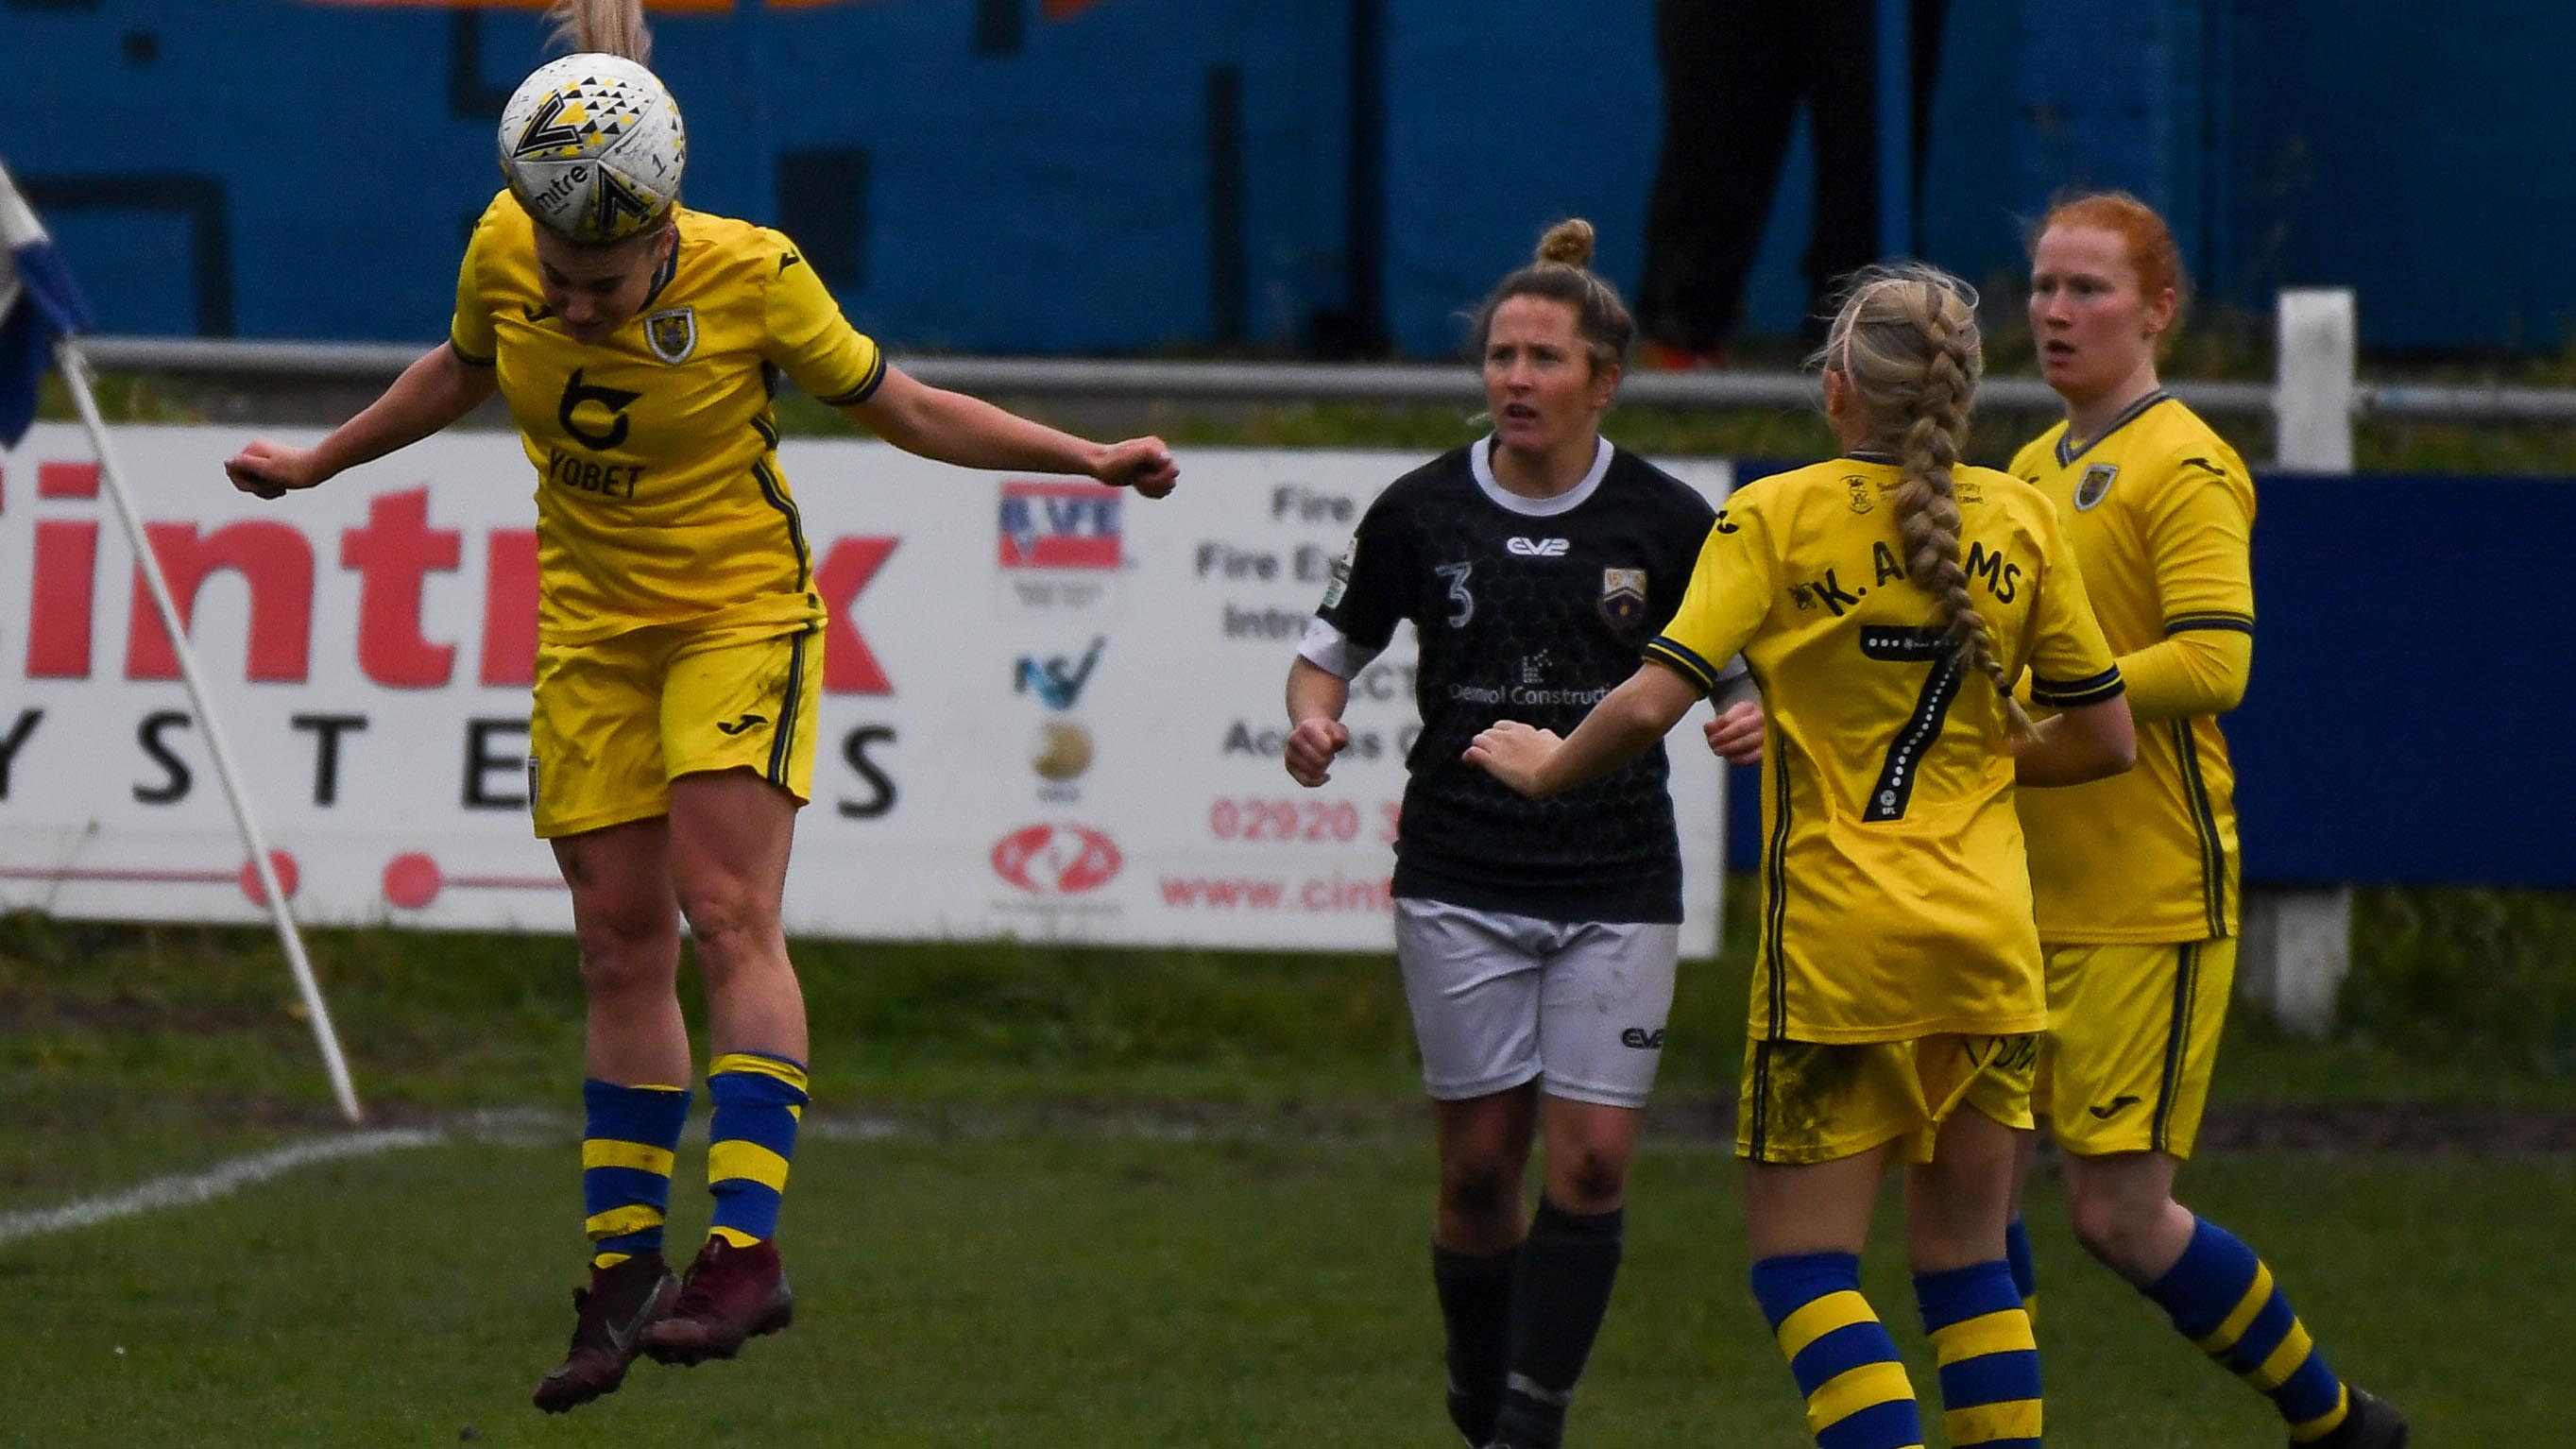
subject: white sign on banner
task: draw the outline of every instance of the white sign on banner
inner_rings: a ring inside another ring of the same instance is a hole
[[[795,440],[783,454],[829,616],[814,800],[800,816],[785,908],[791,933],[878,938],[1021,938],[1149,945],[1386,949],[1392,829],[1415,725],[1410,631],[1355,681],[1347,717],[1355,741],[1324,789],[1298,789],[1282,769],[1284,676],[1331,565],[1372,497],[1422,457],[1358,452],[1188,450],[1181,491],[1161,503],[1079,481],[961,472],[870,442]],[[513,434],[452,432],[276,503],[234,492],[219,468],[248,428],[120,429],[119,452],[300,918],[314,922],[569,930],[569,897],[526,816],[527,694],[535,635],[534,478]],[[265,916],[164,632],[99,491],[86,436],[47,425],[0,466],[0,906],[82,918],[243,921]],[[1685,952],[1714,952],[1724,774],[1686,728],[1670,750],[1689,905]],[[1675,468],[1714,499],[1728,484],[1722,462]]]

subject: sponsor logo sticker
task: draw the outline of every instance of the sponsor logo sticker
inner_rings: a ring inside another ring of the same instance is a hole
[[[1123,567],[1121,491],[1093,483],[1013,480],[1002,482],[997,534],[999,564],[1006,569],[1080,570],[1115,570]]]
[[[1123,858],[1111,838],[1096,829],[1076,824],[1034,823],[1006,835],[994,845],[990,857],[996,875],[1024,893],[1041,896],[1070,896],[1095,891],[1117,877]]]
[[[1022,654],[1015,664],[1013,693],[1035,693],[1049,710],[1069,711],[1078,699],[1097,664],[1107,642],[1105,636],[1095,636],[1078,661],[1063,655],[1043,657]]]

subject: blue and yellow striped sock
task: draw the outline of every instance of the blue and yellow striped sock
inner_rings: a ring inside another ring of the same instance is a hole
[[[684,1086],[622,1085],[590,1078],[583,1083],[586,1122],[582,1153],[585,1230],[592,1244],[592,1266],[603,1269],[662,1246],[674,1156],[690,1106],[690,1091]]]
[[[2342,1423],[2350,1406],[2347,1388],[2314,1347],[2309,1334],[2255,1252],[2225,1230],[2203,1219],[2195,1219],[2195,1233],[2180,1259],[2160,1279],[2141,1290],[2168,1313],[2177,1329],[2275,1404],[2296,1444],[2310,1443],[2330,1433]]]
[[[802,1064],[781,1056],[755,1052],[735,1052],[718,1056],[710,1066],[708,1083],[713,1109],[708,1170],[714,1204],[710,1235],[744,1248],[773,1237],[802,1111],[808,1099],[806,1070]]]
[[[1765,1258],[1751,1266],[1752,1287],[1806,1401],[1808,1424],[1820,1449],[1921,1449],[1923,1440],[1915,1397],[1891,1338],[1859,1290],[1858,1257],[1848,1253],[1819,1253]]]
[[[2008,1262],[2001,1259],[1958,1269],[1915,1276],[1914,1284],[1925,1327],[1936,1353],[1948,1443],[1955,1449],[2040,1449],[2042,1429],[2041,1370],[2035,1340]]]
[[[2038,1289],[2035,1263],[2024,1216],[2017,1212],[2008,1223],[2006,1231],[2006,1258],[2015,1288],[2026,1314],[2035,1325]]]

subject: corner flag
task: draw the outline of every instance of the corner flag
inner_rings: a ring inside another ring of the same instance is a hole
[[[89,329],[94,320],[43,227],[19,193],[4,165],[0,165],[0,447],[16,447],[34,418],[39,381],[49,366],[53,344],[58,338]]]
[[[188,629],[126,486],[93,392],[91,371],[76,337],[92,320],[47,234],[4,167],[0,166],[0,447],[14,448],[31,426],[39,383],[50,360],[59,363],[69,395],[97,453],[102,483],[134,555],[134,569],[172,642],[180,673],[230,805],[289,968],[301,995],[336,1098],[346,1119],[355,1124],[364,1118],[325,1002],[313,974],[282,886],[188,639]]]

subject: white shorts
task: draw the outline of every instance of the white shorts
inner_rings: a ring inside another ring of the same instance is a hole
[[[1394,901],[1397,954],[1421,1052],[1426,1089],[1435,1100],[1473,1099],[1542,1079],[1546,1094],[1575,1101],[1631,1108],[1645,1105],[1659,1062],[1675,984],[1680,926],[1672,923],[1562,923],[1405,897]]]

